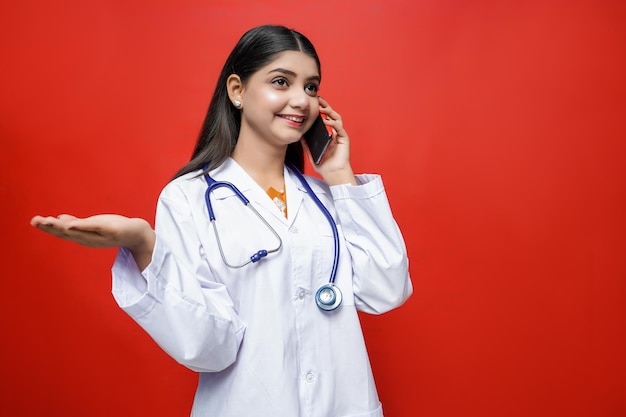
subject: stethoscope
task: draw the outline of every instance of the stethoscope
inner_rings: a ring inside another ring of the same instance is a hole
[[[213,228],[221,258],[226,265],[231,268],[240,268],[251,263],[255,263],[270,254],[278,251],[282,246],[282,241],[279,235],[275,230],[251,204],[243,194],[234,184],[224,181],[216,181],[207,172],[204,176],[207,181],[208,187],[205,193],[205,199],[211,224]],[[238,197],[240,201],[254,213],[271,232],[276,237],[277,245],[271,249],[261,249],[254,253],[245,262],[238,264],[231,264],[226,259],[219,236],[215,215],[210,198],[211,192],[220,187],[225,187],[229,189]],[[342,294],[339,288],[334,284],[336,277],[339,259],[339,238],[337,225],[328,210],[319,199],[313,191],[303,175],[292,164],[287,167],[294,173],[318,207],[327,219],[331,227],[334,241],[334,257],[329,282],[318,289],[315,297],[316,303],[321,310],[328,311],[334,310],[342,303]],[[207,168],[205,165],[204,169],[206,172]]]

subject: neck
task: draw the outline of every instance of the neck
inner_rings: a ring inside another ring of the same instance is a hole
[[[281,150],[273,148],[261,151],[258,146],[252,147],[246,146],[245,141],[239,140],[231,156],[253,179],[263,190],[267,190],[270,186],[280,191],[284,189],[284,160],[286,151],[286,147]]]

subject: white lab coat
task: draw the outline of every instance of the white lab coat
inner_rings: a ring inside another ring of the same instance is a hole
[[[319,287],[328,282],[333,260],[333,238],[328,222],[293,174],[285,170],[288,220],[267,195],[235,161],[229,159],[211,174],[214,179],[232,182],[239,188],[282,238],[282,248],[259,262],[237,269],[227,267],[220,256],[205,202],[206,180],[195,173],[185,175],[166,185],[159,199],[156,217],[156,243],[151,264],[141,273],[128,252],[121,249],[113,267],[113,294],[119,305],[150,334],[155,341],[178,362],[201,373],[191,416],[201,417],[383,417],[382,408],[378,398],[356,310],[379,314],[401,305],[412,292],[404,241],[391,213],[380,177],[376,175],[358,175],[359,186],[342,185],[330,187],[316,178],[307,177],[311,187],[332,214],[338,226],[341,245],[336,283],[343,293],[343,303],[336,311],[324,312],[316,306],[314,296]],[[241,262],[259,249],[275,247],[276,240],[260,220],[229,191],[221,187],[211,195],[226,260],[233,264]]]

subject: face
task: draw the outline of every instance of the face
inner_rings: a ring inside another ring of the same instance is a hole
[[[317,96],[320,79],[316,63],[313,58],[299,51],[286,51],[277,55],[274,60],[254,73],[243,87],[240,94],[242,103],[240,140],[258,140],[278,146],[284,146],[300,140],[305,131],[312,125],[319,112],[319,101]]]

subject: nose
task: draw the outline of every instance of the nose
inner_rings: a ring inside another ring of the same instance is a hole
[[[290,98],[290,105],[294,108],[304,111],[308,111],[311,105],[312,97],[303,90],[305,89],[294,89],[292,94]]]

